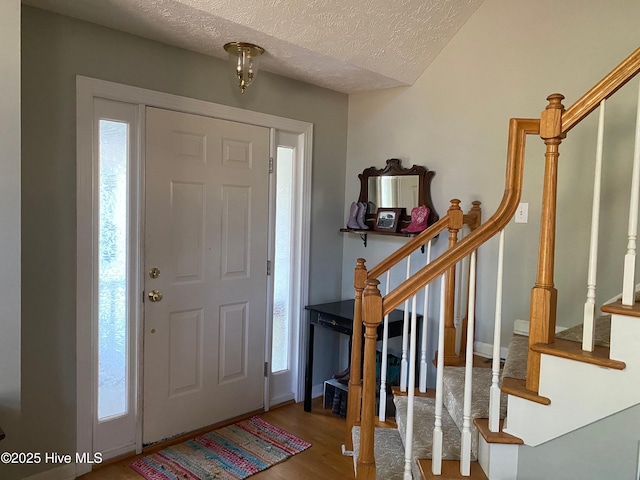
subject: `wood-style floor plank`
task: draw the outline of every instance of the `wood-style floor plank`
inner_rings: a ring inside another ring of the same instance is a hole
[[[302,403],[288,405],[274,409],[261,415],[265,420],[286,430],[312,443],[311,447],[305,451],[292,457],[284,462],[250,477],[253,480],[305,480],[350,479],[354,478],[352,457],[342,456],[341,449],[344,439],[345,419],[331,413],[331,409],[322,409],[322,398],[314,399],[312,412],[304,412]],[[128,466],[143,454],[114,462],[107,465],[96,467],[94,471],[81,477],[84,480],[139,480],[143,478]]]

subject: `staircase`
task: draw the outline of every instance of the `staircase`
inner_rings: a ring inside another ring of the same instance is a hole
[[[397,429],[385,428],[375,428],[375,455],[378,466],[377,479],[403,479],[404,467],[405,443],[407,428],[408,395],[395,391],[394,395]],[[463,402],[465,378],[464,367],[448,366],[444,368],[444,383],[442,425],[444,444],[442,456],[444,460],[460,460],[460,440],[464,422],[464,407]],[[412,459],[432,459],[432,445],[435,415],[435,397],[417,396],[414,400],[414,417],[412,451]],[[492,369],[484,367],[473,367],[473,401],[471,407],[471,419],[483,419],[488,417],[489,395],[492,379]],[[504,370],[513,372],[522,371],[526,366],[521,363],[526,360],[527,341],[525,337],[514,337],[511,348],[518,351],[512,357],[519,365],[507,363]],[[478,428],[472,424],[471,459],[477,462],[478,454]],[[357,468],[356,460],[359,454],[360,429],[357,425],[352,431],[354,450],[354,468]],[[419,465],[416,461],[411,467],[413,478],[423,478]],[[502,420],[506,415],[506,396],[504,393],[500,416]],[[476,478],[486,478],[484,475]]]
[[[563,96],[553,93],[539,119],[514,119],[510,121],[505,191],[496,213],[482,224],[478,201],[466,216],[454,199],[447,215],[369,271],[363,258],[357,261],[354,277],[355,298],[354,327],[345,451],[353,452],[355,476],[358,480],[441,478],[488,478],[494,480],[530,478],[524,470],[527,460],[582,428],[616,416],[640,404],[640,305],[635,297],[636,242],[640,196],[640,99],[633,164],[627,252],[624,259],[623,290],[620,300],[602,306],[603,316],[596,318],[595,296],[605,101],[640,71],[640,52],[639,48],[567,110],[562,104]],[[555,318],[557,295],[553,280],[559,147],[571,129],[599,107],[600,117],[597,147],[588,284],[582,324],[557,335]],[[510,342],[505,364],[501,366],[502,286],[504,229],[515,214],[522,190],[526,136],[539,135],[545,143],[545,167],[537,279],[531,293],[529,337],[514,335]],[[403,385],[394,394],[396,425],[390,429],[382,408],[376,421],[376,331],[388,313],[404,303],[406,323],[411,322],[403,350]],[[500,236],[492,366],[474,366],[475,284],[478,249],[496,234]],[[425,337],[420,348],[420,372],[415,372],[418,349],[416,313],[418,294],[423,300],[426,320],[434,285],[439,286],[438,353],[434,362],[436,366],[435,392],[426,388]],[[406,259],[407,280],[381,294],[379,280]],[[447,229],[450,239],[447,250],[431,262],[431,240]],[[618,478],[638,478],[638,445],[632,458],[625,458]],[[427,246],[426,265],[410,276],[411,253]],[[464,297],[464,322],[453,322],[454,302]],[[553,471],[553,478],[574,478],[564,472]],[[459,241],[457,235],[467,226],[470,233]],[[454,281],[466,271],[468,283]],[[595,459],[581,458],[583,465]]]

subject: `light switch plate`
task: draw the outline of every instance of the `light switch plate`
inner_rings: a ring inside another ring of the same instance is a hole
[[[520,203],[516,212],[515,217],[515,223],[527,223],[528,221],[528,203]]]

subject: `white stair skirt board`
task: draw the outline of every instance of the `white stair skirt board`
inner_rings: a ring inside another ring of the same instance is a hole
[[[508,401],[509,423],[505,431],[522,439],[526,445],[536,446],[600,419],[640,403],[640,383],[638,379],[640,375],[640,323],[638,319],[621,315],[612,315],[610,358],[626,362],[626,368],[620,371],[544,354],[541,355],[541,364],[539,394],[550,399],[552,404],[546,406],[509,395]]]
[[[72,463],[53,468],[53,469],[42,472],[28,477],[24,477],[23,480],[72,480],[76,478],[76,463]]]
[[[478,447],[478,461],[482,469],[489,480],[512,480],[517,478],[518,462],[519,445],[507,444],[487,443],[484,438],[480,435]]]

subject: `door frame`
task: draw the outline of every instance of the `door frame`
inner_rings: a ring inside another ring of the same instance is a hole
[[[77,414],[76,449],[80,452],[93,452],[93,412],[94,352],[96,347],[93,343],[95,300],[93,293],[94,252],[94,194],[95,162],[93,154],[93,106],[95,97],[137,105],[140,114],[138,123],[131,132],[139,139],[138,159],[139,171],[144,173],[144,152],[145,106],[154,107],[255,125],[298,134],[302,143],[303,157],[296,183],[296,194],[301,206],[294,221],[300,227],[297,239],[300,243],[294,259],[297,282],[295,295],[298,299],[299,326],[295,349],[300,353],[304,344],[303,339],[306,334],[304,308],[308,298],[308,269],[309,261],[313,124],[257,112],[82,76],[76,76],[76,114],[77,232],[76,357]],[[137,416],[136,449],[138,453],[142,450],[142,361],[142,315],[138,315],[135,327],[136,358],[132,359],[139,366],[135,386],[137,390]],[[142,276],[144,208],[144,175],[141,173],[136,201],[139,209],[137,265],[131,270],[137,270],[136,278],[131,279],[143,290]],[[304,359],[298,354],[296,400],[300,401],[303,382]],[[76,464],[76,476],[91,472],[92,464]],[[142,312],[142,294],[136,297],[137,312]],[[268,408],[268,397],[264,405]]]

